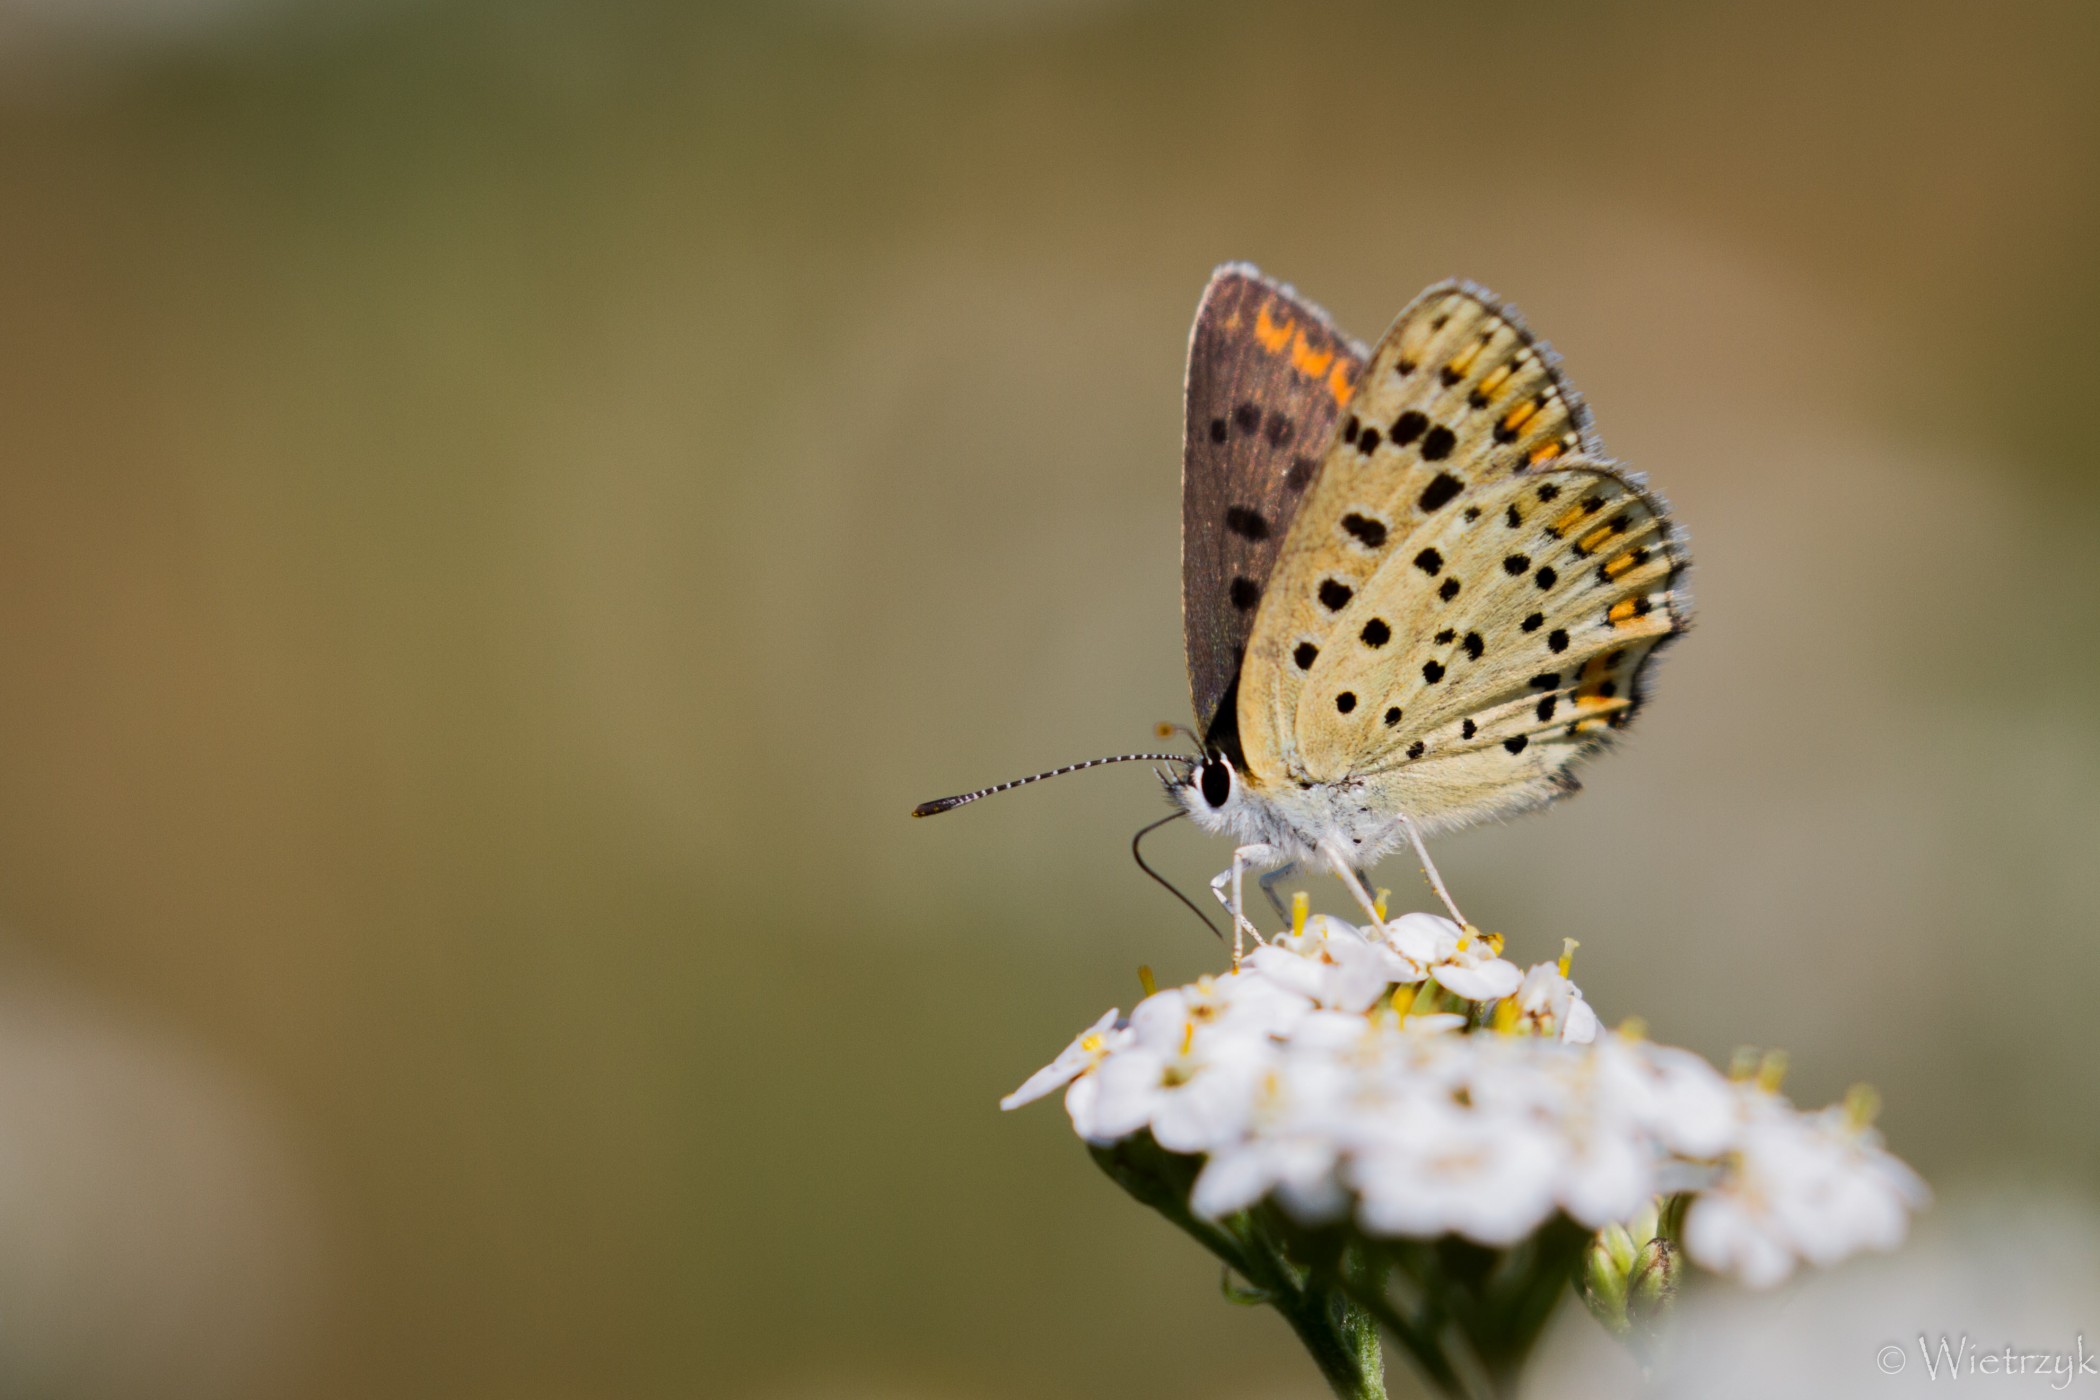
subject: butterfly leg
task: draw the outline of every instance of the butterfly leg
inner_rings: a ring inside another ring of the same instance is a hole
[[[1257,882],[1263,894],[1288,929],[1291,925],[1292,917],[1275,888],[1277,883],[1297,873],[1297,863],[1293,861],[1284,864],[1260,876]]]
[[[1383,925],[1384,919],[1365,883],[1355,870],[1349,853],[1338,846],[1324,846],[1323,851],[1334,871],[1369,917],[1374,926]]]
[[[1453,899],[1428,853],[1424,842],[1414,821],[1404,813],[1400,813],[1400,822],[1417,856],[1423,871],[1436,893],[1448,909],[1453,919],[1464,929],[1470,926]]]
[[[1243,880],[1245,871],[1250,864],[1270,864],[1282,854],[1274,847],[1260,842],[1235,848],[1231,868],[1214,878],[1211,883],[1213,893],[1230,913],[1234,924],[1234,965],[1238,965],[1244,949],[1243,935],[1251,934],[1257,943],[1266,942],[1243,913]]]

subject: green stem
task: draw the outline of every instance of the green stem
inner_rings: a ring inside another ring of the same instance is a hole
[[[1309,1289],[1274,1299],[1274,1303],[1308,1351],[1338,1400],[1387,1400],[1383,1380],[1383,1360],[1375,1321],[1343,1292]]]
[[[1339,1400],[1387,1400],[1383,1382],[1383,1359],[1375,1320],[1341,1288],[1326,1286],[1316,1273],[1292,1261],[1278,1232],[1265,1228],[1257,1212],[1244,1212],[1216,1223],[1196,1218],[1185,1207],[1197,1169],[1193,1160],[1170,1154],[1142,1134],[1110,1146],[1090,1148],[1097,1163],[1134,1198],[1158,1211],[1238,1273],[1279,1312],[1298,1337]]]

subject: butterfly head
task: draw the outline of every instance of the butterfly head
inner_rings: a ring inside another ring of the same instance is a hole
[[[1213,833],[1230,833],[1242,839],[1261,839],[1251,831],[1260,804],[1237,765],[1223,752],[1211,750],[1181,773],[1164,777],[1170,798],[1202,828]]]

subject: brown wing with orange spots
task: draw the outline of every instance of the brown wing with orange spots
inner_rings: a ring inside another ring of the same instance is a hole
[[[1339,412],[1350,396],[1366,353],[1318,308],[1246,265],[1226,265],[1212,275],[1192,329],[1186,381],[1183,475],[1183,605],[1188,671],[1196,724],[1207,746],[1240,758],[1235,697],[1243,654],[1256,610],[1291,522],[1317,474]]]
[[[1654,648],[1684,628],[1686,554],[1661,502],[1615,464],[1577,459],[1470,488],[1392,554],[1336,615],[1300,693],[1294,728],[1305,773],[1315,783],[1391,773],[1397,804],[1428,824],[1443,825],[1521,809],[1575,787],[1568,769],[1628,722],[1641,701],[1646,666]]]
[[[1337,621],[1368,581],[1395,555],[1411,556],[1413,535],[1451,517],[1467,490],[1540,469],[1564,455],[1602,453],[1585,407],[1559,372],[1557,357],[1528,331],[1517,314],[1471,283],[1443,283],[1429,289],[1405,310],[1384,337],[1362,376],[1282,549],[1257,612],[1242,672],[1237,712],[1248,772],[1260,783],[1310,778],[1298,731],[1301,695],[1316,664],[1341,639]]]

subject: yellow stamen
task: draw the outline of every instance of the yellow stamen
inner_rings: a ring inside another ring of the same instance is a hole
[[[1635,1042],[1645,1040],[1647,1034],[1647,1025],[1644,1018],[1637,1016],[1628,1016],[1619,1026],[1617,1032],[1624,1039]]]
[[[1154,973],[1149,965],[1140,965],[1137,970],[1137,977],[1146,996],[1151,996],[1157,993],[1158,989]]]
[[[1378,921],[1383,924],[1387,919],[1388,902],[1391,891],[1385,888],[1381,888],[1376,891],[1376,896],[1374,900],[1374,908]]]
[[[1557,964],[1559,975],[1565,978],[1569,975],[1573,953],[1580,945],[1579,941],[1571,937],[1563,937],[1564,950]]]
[[[1292,934],[1295,937],[1303,934],[1309,915],[1309,895],[1303,890],[1293,892],[1291,919]]]
[[[1729,1072],[1730,1079],[1739,1082],[1746,1081],[1754,1077],[1757,1071],[1760,1055],[1754,1046],[1740,1046],[1733,1052]]]
[[[1486,935],[1483,940],[1493,956],[1501,957],[1505,946],[1505,940],[1503,935],[1498,932]]]
[[[1080,1048],[1088,1054],[1099,1054],[1104,1047],[1105,1043],[1104,1038],[1097,1034],[1089,1034],[1081,1039]]]
[[[1862,1083],[1853,1085],[1846,1093],[1844,1104],[1848,1120],[1856,1131],[1862,1131],[1870,1127],[1878,1116],[1881,1105],[1880,1096],[1873,1086]]]
[[[1783,1083],[1788,1067],[1788,1056],[1785,1051],[1776,1049],[1766,1053],[1758,1067],[1756,1076],[1759,1087],[1768,1092],[1777,1093]]]
[[[1412,985],[1403,985],[1395,988],[1392,997],[1392,1008],[1397,1019],[1404,1018],[1412,1008],[1417,995],[1417,988]]]
[[[1188,1055],[1191,1051],[1196,1030],[1195,1022],[1191,1020],[1185,1023],[1185,1030],[1180,1053],[1184,1056]]]
[[[1514,1034],[1522,1023],[1523,1011],[1514,998],[1505,998],[1497,1002],[1491,1020],[1492,1029],[1499,1034],[1508,1035]]]

